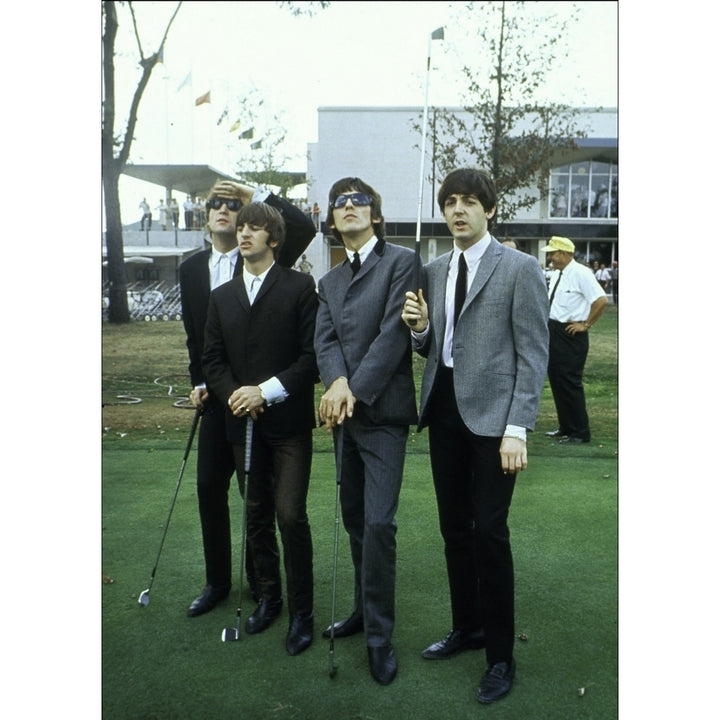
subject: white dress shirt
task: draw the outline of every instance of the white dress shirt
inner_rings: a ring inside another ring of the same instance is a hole
[[[290,395],[276,376],[274,376],[258,385],[268,406],[282,402]],[[258,276],[251,274],[244,266],[242,274],[245,287],[252,306],[262,285],[269,271],[274,264],[274,262],[269,268]]]

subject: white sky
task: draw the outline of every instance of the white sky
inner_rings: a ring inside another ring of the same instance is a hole
[[[445,26],[445,41],[433,41],[429,104],[463,105],[462,63],[472,63],[474,38],[463,37],[467,25],[453,21],[454,13],[462,12],[463,2],[336,2],[312,16],[295,16],[274,2],[184,2],[166,40],[164,64],[157,66],[142,99],[131,159],[135,163],[205,163],[232,172],[239,157],[231,151],[238,135],[227,130],[240,113],[239,98],[249,94],[263,100],[262,115],[280,114],[280,123],[287,131],[288,170],[305,170],[306,145],[317,140],[317,108],[322,106],[423,105],[428,36],[436,27]],[[568,59],[558,60],[546,89],[548,99],[579,105],[617,107],[617,4],[613,2],[579,2],[580,17],[561,44],[569,53]],[[120,28],[117,46],[124,56],[118,57],[116,94],[118,110],[125,113],[138,79],[136,42],[128,32],[128,14],[119,8]],[[156,49],[176,3],[137,2],[136,13],[145,55]],[[139,219],[137,205],[144,193],[153,207],[162,195],[161,189],[125,177],[121,183],[124,223]],[[564,2],[527,3],[527,15],[555,13],[566,18],[572,4]],[[210,89],[212,102],[195,107],[194,100]],[[220,126],[216,124],[227,105],[229,114]],[[190,73],[192,82],[177,90]]]

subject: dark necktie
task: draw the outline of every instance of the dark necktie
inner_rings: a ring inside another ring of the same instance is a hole
[[[550,296],[549,303],[549,309],[551,306],[558,286],[561,280],[562,274],[562,269],[559,274],[558,279],[554,286]]]
[[[467,287],[467,265],[464,257],[464,253],[460,253],[458,263],[458,269],[456,281],[455,292],[454,321],[453,326],[455,327],[466,297]]]
[[[355,252],[353,258],[351,262],[351,266],[353,277],[361,267],[361,261],[358,252]]]

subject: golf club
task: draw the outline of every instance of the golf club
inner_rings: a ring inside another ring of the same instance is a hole
[[[185,450],[170,509],[165,526],[155,564],[151,574],[150,582],[148,588],[141,592],[139,596],[138,601],[141,606],[146,607],[150,601],[150,591],[152,587],[172,514],[177,497],[184,471],[202,411],[202,408],[197,408],[195,412],[189,436]]]
[[[341,474],[343,450],[343,426],[341,425],[335,428],[336,462],[336,490],[335,513],[334,544],[333,569],[332,582],[331,611],[329,657],[329,674],[330,678],[334,678],[337,673],[337,666],[334,660],[334,646],[336,595],[339,533],[339,517]]]
[[[253,419],[248,415],[246,424],[245,455],[243,499],[243,513],[240,558],[239,593],[238,599],[237,613],[237,623],[235,628],[224,628],[222,632],[221,638],[223,642],[229,642],[241,640],[242,601],[242,588],[244,571],[245,551],[247,532],[247,502],[248,480],[251,461],[251,452],[253,429]]]
[[[439,27],[431,33],[428,40],[427,63],[425,86],[425,97],[423,115],[420,170],[419,177],[419,187],[416,229],[415,252],[413,275],[413,292],[417,293],[420,288],[420,279],[422,263],[421,254],[421,230],[424,177],[424,171],[428,117],[429,84],[431,61],[431,42],[436,39],[440,40],[444,39],[444,27]],[[410,325],[416,325],[416,320],[409,320]]]

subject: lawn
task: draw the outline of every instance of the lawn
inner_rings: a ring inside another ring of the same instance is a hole
[[[324,430],[316,430],[309,510],[314,542],[316,635],[310,650],[293,659],[284,652],[287,611],[265,633],[234,643],[221,643],[222,628],[235,626],[238,586],[215,611],[199,618],[186,618],[186,607],[205,582],[194,479],[195,450],[190,455],[147,608],[137,604],[138,594],[148,586],[177,479],[193,413],[182,405],[189,389],[182,323],[170,321],[102,327],[102,535],[101,539],[102,717],[108,719],[208,719],[221,718],[317,720],[422,720],[475,718],[482,714],[507,720],[607,720],[618,716],[618,480],[617,311],[612,305],[593,329],[585,383],[594,441],[587,445],[563,447],[543,436],[557,425],[549,387],[544,388],[537,428],[529,440],[530,467],[518,479],[510,517],[516,568],[517,680],[509,697],[484,709],[473,698],[484,664],[484,652],[467,652],[447,662],[424,662],[419,652],[450,630],[447,585],[427,450],[427,433],[410,435],[398,520],[397,622],[394,640],[399,662],[398,679],[384,688],[370,678],[362,636],[335,641],[336,678],[330,680],[328,644],[319,634],[330,618],[335,490],[331,442]],[[337,614],[343,617],[352,603],[352,576],[346,537],[341,529]],[[241,501],[234,490],[231,494],[235,549],[239,548]],[[243,596],[244,618],[254,608],[247,592]]]

